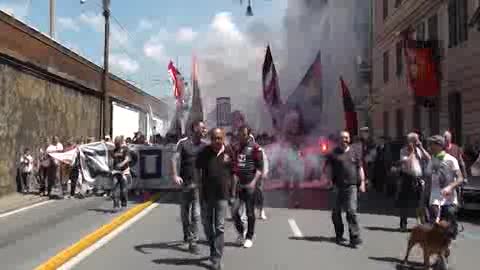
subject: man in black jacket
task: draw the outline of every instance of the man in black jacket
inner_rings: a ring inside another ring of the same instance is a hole
[[[223,130],[219,128],[214,128],[210,133],[211,139],[211,143],[202,150],[197,156],[196,167],[200,171],[201,185],[200,189],[203,221],[205,231],[210,247],[210,259],[213,265],[213,269],[218,270],[222,269],[222,260],[224,245],[224,238],[225,218],[229,200],[232,194],[233,168],[233,160],[234,154],[230,147],[224,145],[225,135]]]

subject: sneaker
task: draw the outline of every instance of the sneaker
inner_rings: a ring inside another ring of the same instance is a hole
[[[356,238],[351,238],[350,241],[350,246],[353,248],[355,248],[362,244],[364,242],[358,237],[354,237]]]
[[[193,254],[197,255],[199,254],[199,250],[198,245],[194,243],[190,243],[189,246],[189,252]]]
[[[212,269],[215,270],[222,270],[223,268],[222,263],[218,261],[214,262],[212,262]]]
[[[262,209],[260,215],[260,219],[263,220],[267,220],[267,217],[265,213],[265,210]]]
[[[243,235],[241,235],[237,237],[236,243],[241,246],[245,244],[245,239]]]
[[[335,243],[337,244],[341,244],[345,242],[347,240],[342,236],[336,236],[335,239]]]
[[[251,248],[253,245],[253,241],[251,239],[247,239],[247,241],[246,239],[243,245],[244,248]]]

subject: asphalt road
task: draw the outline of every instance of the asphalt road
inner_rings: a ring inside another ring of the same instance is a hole
[[[0,255],[1,269],[12,270],[28,270],[33,269],[40,264],[76,242],[91,232],[95,230],[116,216],[117,214],[111,213],[112,206],[112,202],[100,197],[92,197],[81,200],[77,199],[59,200],[0,219]]]
[[[228,222],[226,228],[226,247],[224,260],[225,270],[265,269],[271,270],[296,269],[366,269],[371,270],[400,269],[398,264],[405,254],[406,242],[408,234],[397,232],[398,220],[389,210],[385,209],[388,205],[380,200],[363,196],[360,219],[362,226],[362,233],[365,243],[358,250],[332,243],[333,230],[330,220],[330,213],[325,209],[328,205],[328,193],[322,191],[312,192],[302,191],[296,194],[296,200],[289,200],[286,192],[279,191],[268,194],[267,198],[272,208],[267,209],[268,221],[258,221],[255,243],[251,249],[238,248],[233,244],[236,234],[232,223]],[[182,237],[178,206],[173,195],[168,194],[169,200],[164,201],[150,213],[110,242],[79,263],[74,269],[84,270],[97,269],[153,269],[172,270],[209,269],[208,257],[208,247],[202,242],[202,254],[198,256],[192,255],[182,248],[179,241]],[[455,269],[474,269],[474,259],[478,254],[477,250],[480,243],[480,224],[464,223],[465,231],[453,245],[451,264]],[[418,262],[421,262],[421,251],[415,248],[410,259],[416,263],[412,269],[420,269]],[[294,220],[304,237],[295,238],[289,220]],[[290,205],[313,209],[317,210],[287,208]]]

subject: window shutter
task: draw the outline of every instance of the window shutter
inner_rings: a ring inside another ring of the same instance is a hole
[[[457,1],[455,0],[450,0],[448,4],[448,13],[449,33],[449,47],[455,47],[457,44]]]
[[[396,135],[397,139],[402,139],[404,135],[404,114],[402,109],[397,109],[396,112]]]
[[[397,76],[401,76],[403,72],[403,60],[404,58],[403,53],[402,42],[401,41],[396,44],[396,72]]]

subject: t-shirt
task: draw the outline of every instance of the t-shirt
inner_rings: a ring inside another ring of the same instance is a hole
[[[22,155],[20,159],[21,167],[23,173],[28,173],[32,172],[33,168],[33,157],[30,155]]]
[[[359,185],[360,181],[358,172],[362,164],[361,154],[352,147],[349,147],[347,151],[341,148],[337,147],[329,154],[326,157],[327,164],[331,166],[332,178],[333,183],[338,187],[343,187],[353,185]]]
[[[444,152],[432,158],[429,163],[426,170],[427,174],[431,177],[432,184],[431,185],[431,193],[430,204],[435,205],[443,205],[458,204],[458,200],[457,195],[455,190],[453,190],[451,195],[447,197],[442,197],[441,190],[455,181],[456,181],[456,172],[460,170],[458,162],[454,157],[447,153]]]
[[[129,150],[127,146],[122,146],[118,148],[114,148],[112,156],[113,160],[113,169],[116,170],[121,171],[125,174],[129,173],[130,172],[129,168],[129,164],[128,162],[124,165],[120,167],[119,168],[119,164],[125,161],[129,154]]]
[[[183,186],[192,186],[197,185],[199,181],[195,166],[196,159],[201,150],[206,146],[206,143],[200,141],[200,143],[196,144],[193,142],[192,138],[184,138],[179,141],[176,146],[176,151],[180,157],[180,168],[179,175],[183,180]]]
[[[227,146],[223,146],[221,150],[217,153],[210,145],[203,148],[198,155],[196,161],[196,168],[201,170],[201,188],[202,200],[225,200],[230,198],[233,178],[233,162],[234,154],[232,149]]]
[[[55,144],[57,145],[49,145],[46,150],[47,155],[49,153],[62,152],[63,150],[63,145],[60,143]],[[59,163],[60,162],[54,159],[49,156],[48,155],[48,160],[50,160],[45,163],[48,166],[52,164],[52,160],[53,162],[53,164],[58,165]]]
[[[235,155],[235,162],[234,166],[235,172],[239,179],[239,183],[242,185],[247,185],[252,182],[255,176],[257,170],[261,172],[263,171],[263,156],[261,147],[257,144],[252,141],[250,141],[247,145],[243,146],[239,146],[238,150]]]

